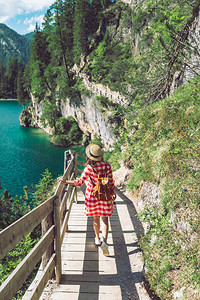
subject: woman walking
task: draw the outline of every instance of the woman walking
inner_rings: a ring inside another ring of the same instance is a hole
[[[99,200],[96,199],[93,193],[98,177],[108,177],[110,181],[112,189],[115,189],[111,167],[108,162],[103,161],[103,151],[98,145],[94,144],[89,144],[86,149],[86,153],[87,157],[86,166],[80,178],[73,181],[70,181],[62,179],[62,182],[69,184],[73,184],[76,186],[81,186],[89,178],[85,195],[85,210],[84,212],[86,216],[93,216],[93,226],[95,234],[95,240],[94,242],[96,246],[101,246],[102,251],[105,256],[109,256],[109,252],[107,243],[108,231],[108,217],[112,216],[113,210],[113,201],[116,197],[115,191],[113,196],[109,199],[105,201]],[[102,243],[99,235],[100,233],[100,218],[102,221]]]

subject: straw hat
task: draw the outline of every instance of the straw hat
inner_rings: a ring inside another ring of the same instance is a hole
[[[101,161],[103,157],[103,151],[100,146],[99,146],[95,144],[91,144],[87,146],[86,149],[86,154],[89,159],[96,161]]]

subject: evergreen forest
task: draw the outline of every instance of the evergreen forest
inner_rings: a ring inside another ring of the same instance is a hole
[[[28,90],[24,81],[24,76],[26,76],[26,67],[29,61],[30,57],[30,53],[32,42],[33,37],[33,33],[23,36],[20,35],[16,32],[8,27],[4,24],[0,23],[0,41],[1,39],[0,48],[0,99],[19,99],[21,103],[26,103],[30,98],[30,94]]]
[[[30,99],[30,94],[26,88],[25,86],[24,79],[25,75],[26,77],[26,64],[17,60],[17,58],[13,57],[9,57],[7,63],[6,68],[0,60],[0,98],[3,99],[18,99],[19,103],[24,107],[26,103],[28,103]]]

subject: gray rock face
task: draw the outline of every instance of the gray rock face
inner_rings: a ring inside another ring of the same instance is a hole
[[[200,73],[200,29],[200,15],[198,15],[198,17],[194,20],[193,25],[190,30],[190,32],[188,38],[188,42],[190,46],[191,44],[191,49],[193,49],[192,53],[190,57],[189,61],[187,61],[187,65],[185,66],[184,77],[184,82],[186,82],[195,76],[195,75]],[[195,48],[195,52],[194,50]]]
[[[192,229],[190,225],[187,221],[185,217],[183,217],[184,211],[182,211],[182,214],[177,212],[171,212],[170,222],[172,225],[175,231],[176,231],[183,235],[186,234],[190,235],[190,237],[192,233]]]
[[[143,207],[145,206],[158,208],[159,207],[161,203],[160,194],[160,189],[156,184],[149,182],[145,182],[141,187],[140,192],[138,196],[139,196],[139,200],[142,208]]]
[[[187,82],[195,76],[200,73],[200,15],[197,15],[196,19],[195,17],[189,32],[189,34],[187,40],[188,48],[185,49],[185,55],[187,59],[186,63],[183,63],[183,67],[182,70],[177,71],[174,75],[172,84],[170,88],[170,94],[173,94],[176,89],[181,85]]]
[[[99,107],[94,94],[91,96],[83,96],[82,94],[81,101],[79,105],[74,103],[68,99],[64,100],[61,100],[59,106],[61,114],[66,118],[69,116],[73,116],[76,121],[77,121],[80,128],[83,132],[88,133],[93,138],[95,134],[99,136],[103,142],[105,149],[109,149],[113,144],[116,140],[116,138],[112,131],[113,129],[106,116],[103,115]],[[39,127],[44,129],[47,133],[51,134],[52,130],[48,127],[44,128],[40,121],[43,109],[43,103],[41,102],[38,104],[32,95],[32,103],[33,105],[32,110],[32,114],[34,121]]]
[[[96,134],[101,138],[104,144],[105,148],[110,148],[116,140],[116,138],[112,131],[112,127],[108,120],[101,112],[97,102],[94,95],[90,97],[86,96],[82,96],[82,102],[79,106],[75,105],[70,105],[70,100],[63,101],[62,99],[60,107],[61,113],[64,117],[73,116],[78,123],[80,128],[84,132],[89,132],[92,138]]]

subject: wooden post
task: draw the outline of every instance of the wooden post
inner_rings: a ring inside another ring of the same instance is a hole
[[[44,219],[41,223],[42,231],[42,236],[44,236],[49,229],[53,224],[53,213],[52,213]],[[42,263],[43,271],[49,261],[54,252],[54,243],[52,243],[44,254],[43,254],[42,259]],[[54,277],[54,274],[53,275]]]
[[[66,166],[66,150],[64,153],[64,172],[65,174]]]
[[[59,284],[62,272],[61,261],[61,239],[60,234],[61,230],[60,215],[60,197],[58,197],[55,199],[54,206],[54,212],[55,230],[55,244],[56,262],[56,282]]]
[[[78,155],[76,151],[74,154],[74,165],[75,179],[77,178],[78,172]],[[75,186],[75,193],[76,203],[78,203],[77,186],[76,188]],[[74,199],[73,200],[74,202]]]
[[[69,150],[67,151],[65,151],[64,156],[64,174],[66,169],[67,168],[68,162],[71,158],[71,155]]]

